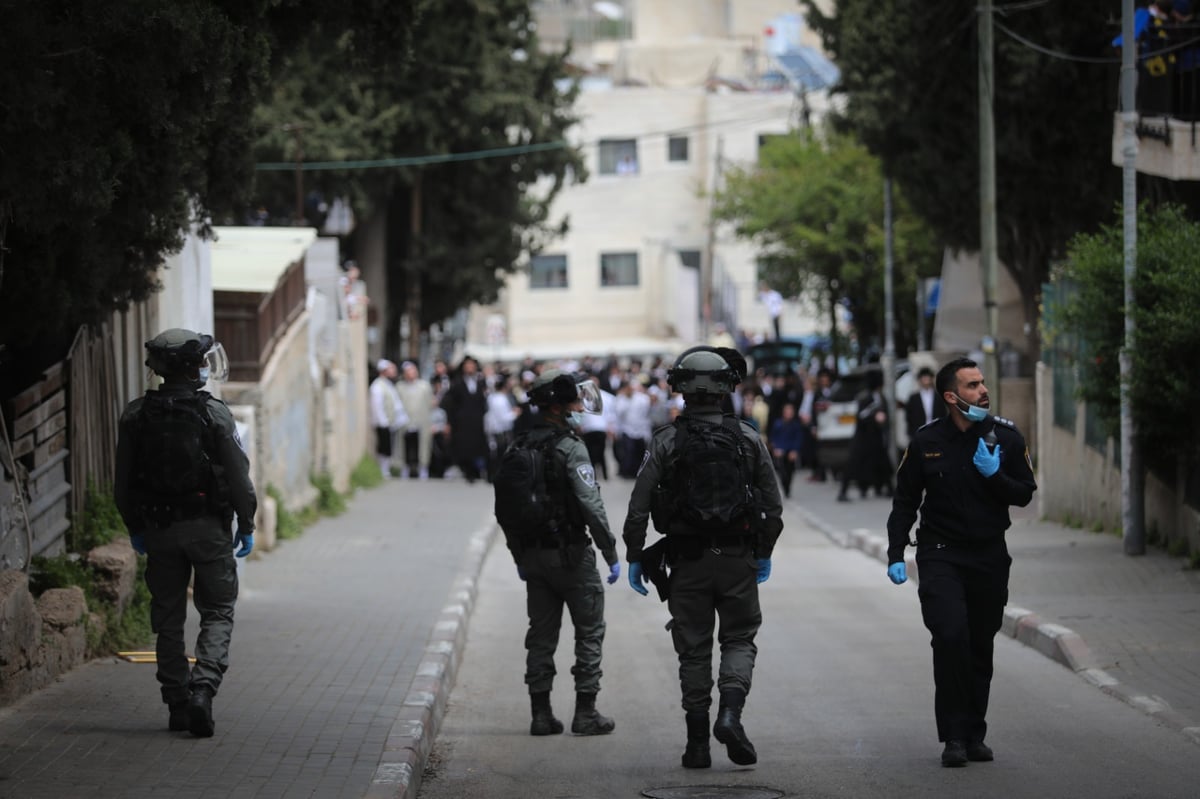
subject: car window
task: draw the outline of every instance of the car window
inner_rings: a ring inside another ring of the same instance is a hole
[[[845,402],[854,400],[857,396],[866,386],[866,380],[865,375],[846,375],[839,379],[831,386],[830,402]]]

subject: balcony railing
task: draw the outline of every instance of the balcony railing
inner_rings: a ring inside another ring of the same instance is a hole
[[[269,293],[242,291],[213,291],[215,336],[223,345],[229,360],[230,382],[257,382],[277,343],[304,308],[306,288],[303,257],[291,264],[280,278],[274,290]]]

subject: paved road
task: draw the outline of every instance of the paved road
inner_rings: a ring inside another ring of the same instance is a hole
[[[358,495],[343,516],[320,521],[298,538],[246,565],[231,654],[232,666],[214,706],[216,737],[204,741],[166,732],[166,716],[151,666],[108,660],[91,662],[46,689],[0,711],[0,797],[15,799],[146,796],[179,799],[194,797],[363,797],[368,791],[435,623],[460,569],[472,535],[491,524],[491,490],[486,484],[393,482]]]
[[[711,771],[687,771],[678,765],[684,737],[674,654],[664,628],[666,606],[634,594],[623,581],[607,589],[609,627],[600,708],[615,717],[618,729],[611,737],[528,737],[528,701],[522,681],[523,591],[504,548],[494,545],[483,569],[463,664],[419,794],[424,799],[547,797],[634,797],[654,786],[768,786],[795,797],[929,796],[1194,797],[1200,784],[1200,757],[1189,739],[1096,689],[1064,667],[1009,638],[998,638],[990,739],[998,760],[958,770],[941,769],[932,715],[932,681],[927,632],[921,626],[915,588],[887,584],[880,563],[839,547],[806,524],[793,504],[763,599],[765,619],[755,684],[746,712],[747,727],[761,754],[757,767],[735,768],[717,748]],[[571,713],[568,646],[561,647],[554,701],[560,717]],[[612,480],[605,489],[614,524],[623,519],[628,486]]]

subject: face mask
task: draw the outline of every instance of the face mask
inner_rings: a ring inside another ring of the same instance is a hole
[[[206,367],[199,368],[199,381],[202,383],[208,383],[210,376],[210,368]]]
[[[583,414],[578,411],[571,411],[568,415],[568,421],[570,425],[577,428],[582,426],[583,420]]]
[[[956,395],[956,408],[969,420],[973,422],[979,422],[985,420],[988,415],[987,409],[966,403],[960,396]]]

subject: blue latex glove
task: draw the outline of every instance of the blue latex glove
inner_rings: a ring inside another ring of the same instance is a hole
[[[243,558],[252,552],[254,545],[254,538],[253,533],[243,533],[239,532],[236,536],[235,543],[240,548],[234,553],[236,558]]]
[[[644,596],[648,595],[648,591],[644,585],[646,578],[643,573],[642,565],[638,562],[634,562],[629,564],[628,576],[628,580],[631,587],[640,594]]]
[[[131,533],[130,536],[130,542],[132,547],[137,554],[142,555],[146,554],[144,535]]]
[[[518,576],[521,581],[526,581],[526,575],[522,567],[518,565],[517,568],[517,572]]]
[[[760,584],[767,581],[771,572],[771,559],[758,559],[757,564],[757,571],[756,582]]]
[[[888,566],[887,570],[887,574],[890,580],[897,585],[903,584],[907,580],[906,565],[902,561]]]
[[[985,477],[990,477],[996,473],[1000,467],[1001,446],[996,444],[993,451],[989,452],[988,447],[982,437],[978,442],[976,451],[973,457],[973,462],[978,471]]]
[[[620,575],[620,563],[618,562],[611,565],[607,581],[608,584],[614,584],[618,579]]]

